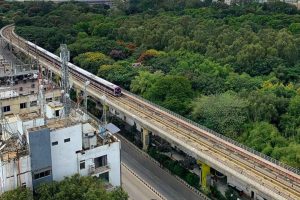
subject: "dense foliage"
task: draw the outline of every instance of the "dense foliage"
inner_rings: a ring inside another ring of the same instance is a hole
[[[230,7],[222,3],[203,2],[196,0],[135,0],[123,1],[117,0],[115,8],[109,9],[104,6],[89,6],[85,4],[73,3],[56,4],[48,3],[2,3],[1,7],[3,14],[1,24],[7,23],[10,19],[14,20],[19,34],[51,51],[56,51],[62,41],[69,45],[74,62],[84,68],[154,102],[194,120],[225,135],[233,138],[266,154],[296,167],[300,167],[300,91],[299,87],[300,75],[300,15],[295,7],[281,2],[262,4],[246,4]]]
[[[105,186],[101,180],[94,177],[84,177],[77,175],[70,177],[66,177],[63,181],[59,182],[54,182],[40,185],[35,191],[33,196],[32,192],[28,189],[23,188],[19,188],[5,193],[0,196],[0,200],[53,200],[79,200],[83,199],[88,200],[127,200],[128,196],[120,187],[112,191],[108,192],[105,190]]]
[[[200,180],[199,176],[196,174],[191,172],[180,164],[179,161],[172,160],[171,158],[163,154],[159,153],[156,149],[152,148],[150,148],[148,152],[150,156],[157,160],[160,164],[168,169],[172,173],[178,176],[184,180],[190,185],[198,189],[200,186],[199,187]]]

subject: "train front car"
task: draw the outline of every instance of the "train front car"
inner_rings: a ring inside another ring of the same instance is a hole
[[[115,86],[114,91],[114,96],[121,96],[122,94],[121,88],[119,86]]]

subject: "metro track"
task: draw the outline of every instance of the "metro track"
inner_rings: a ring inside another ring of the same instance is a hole
[[[99,93],[107,95],[109,99],[117,104],[130,108],[130,110],[135,112],[134,114],[147,120],[163,128],[167,132],[175,133],[172,136],[189,143],[201,150],[204,146],[211,155],[213,155],[214,159],[232,168],[251,179],[254,180],[262,186],[267,188],[275,193],[279,194],[285,198],[290,199],[300,199],[300,191],[299,176],[296,174],[290,173],[280,169],[279,167],[275,167],[266,162],[265,160],[251,156],[251,153],[241,151],[231,144],[230,145],[226,144],[227,142],[217,139],[204,131],[199,130],[199,128],[184,121],[176,118],[170,114],[136,98],[125,92],[123,92],[123,96],[119,97],[115,97],[107,93],[103,92],[103,89],[99,88],[96,83],[92,83],[95,93]],[[5,29],[6,33],[11,42],[15,41],[15,44],[17,44],[25,50],[28,50],[24,41],[21,41],[12,34],[13,30]],[[83,83],[86,81],[70,70],[71,75]],[[41,57],[39,52],[31,51],[32,56],[36,55],[36,57],[43,58],[43,54]],[[59,72],[59,67],[45,59],[45,62],[55,66]],[[266,175],[271,173],[274,177]],[[249,172],[254,173],[250,176]],[[295,186],[290,188],[291,185]],[[233,155],[238,158],[234,158]],[[262,167],[256,167],[258,166],[264,166]],[[262,168],[259,171],[258,168]],[[260,172],[265,170],[265,172]]]

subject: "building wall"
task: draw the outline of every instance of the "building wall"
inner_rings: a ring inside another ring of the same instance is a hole
[[[29,142],[29,146],[31,161],[31,169],[33,174],[37,174],[44,171],[49,170],[51,170],[52,166],[51,157],[50,134],[50,130],[47,128],[43,128],[45,129],[40,129],[36,131],[32,131],[28,133]],[[48,182],[52,181],[53,179],[52,174],[49,175],[38,179],[33,179],[33,187],[34,187],[41,183]]]
[[[76,125],[51,131],[51,146],[52,164],[53,180],[58,181],[62,181],[65,176],[69,176],[73,175],[78,172],[77,155],[76,151],[82,150],[82,127],[81,123]],[[58,145],[52,146],[52,142],[58,142]],[[70,138],[70,142],[65,142],[63,141],[68,138]]]
[[[36,105],[32,106],[30,104],[38,100],[37,94],[33,94],[31,95],[19,96],[17,97],[5,99],[1,99],[1,105],[2,107],[6,106],[10,106],[10,111],[2,113],[5,115],[14,114],[19,114],[28,113],[36,111],[38,111],[40,107],[38,106],[38,102]],[[45,101],[49,99],[58,99],[61,95],[60,90],[57,89],[52,91],[47,91],[45,94]],[[26,103],[26,108],[22,108],[21,110],[20,105],[22,103]]]
[[[58,118],[62,116],[63,116],[63,111],[64,113],[63,106],[55,108],[50,107],[52,106],[46,105],[45,108],[45,113],[47,117],[47,118],[51,119],[54,118]],[[59,115],[60,116],[56,116],[56,112],[58,109]]]
[[[86,150],[84,154],[78,153],[78,160],[77,164],[79,168],[80,162],[81,161],[85,161],[85,169],[79,170],[79,173],[84,176],[87,176],[89,171],[89,166],[93,165],[94,163],[94,158],[101,157],[99,156],[107,155],[107,162],[110,169],[109,170],[109,182],[114,186],[119,186],[121,185],[120,160],[120,142],[114,142],[114,143],[101,146],[94,148],[95,149]],[[95,175],[98,176],[99,174]]]
[[[24,156],[19,159],[19,161],[17,161],[11,160],[10,162],[6,162],[0,161],[0,194],[7,191],[15,189],[19,186],[25,186],[31,188],[32,184],[32,178],[30,168],[30,157],[28,156]]]
[[[17,129],[19,132],[19,133],[23,135],[26,130],[30,128],[42,126],[44,125],[44,119],[42,118],[37,118],[33,120],[23,121],[20,119],[18,120],[17,125]]]

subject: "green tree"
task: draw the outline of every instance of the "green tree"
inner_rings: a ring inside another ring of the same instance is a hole
[[[258,151],[261,151],[269,155],[272,153],[272,149],[271,152],[269,147],[273,148],[276,146],[285,146],[286,144],[285,140],[279,133],[277,128],[273,125],[266,122],[259,122],[255,123],[249,124],[245,131],[239,139],[248,146],[252,147],[253,148]]]
[[[71,200],[77,199],[96,200],[124,200],[128,199],[128,195],[120,188],[116,188],[116,189],[109,192],[105,190],[104,184],[101,180],[94,177],[83,177],[79,175],[75,175],[71,177],[67,177],[60,182],[53,182],[45,184],[40,185],[36,190],[36,198],[39,200],[54,200],[58,199]]]
[[[113,64],[114,61],[112,59],[105,55],[99,52],[87,52],[77,56],[73,59],[75,63],[76,64],[82,68],[94,74],[97,74],[98,70],[99,69],[101,65],[106,65]]]
[[[284,112],[285,114],[289,101],[289,99],[283,97],[279,97],[274,93],[269,91],[257,90],[258,91],[253,91],[247,94],[248,101],[250,102],[248,109],[249,109],[249,118],[253,121],[264,121],[271,122],[277,124],[279,123],[280,117]]]
[[[182,114],[187,113],[187,112],[189,108],[189,103],[193,94],[190,81],[184,77],[180,76],[176,76],[168,75],[161,78],[155,82],[152,86],[153,87],[148,88],[144,94],[144,97],[175,112]]]
[[[125,88],[125,89],[129,89],[130,87],[131,80],[135,77],[137,73],[135,69],[136,68],[131,67],[129,63],[127,62],[121,61],[123,62],[117,62],[111,65],[103,65],[99,68],[98,72],[98,76],[110,81]]]
[[[288,106],[287,113],[285,113],[282,117],[280,125],[281,126],[279,127],[283,129],[283,135],[286,137],[292,137],[296,139],[299,144],[300,142],[300,95],[296,95],[296,96],[292,98]]]
[[[239,97],[236,93],[231,92],[228,92],[218,95],[202,96],[193,102],[193,109],[192,114],[193,118],[201,124],[210,128],[220,133],[233,137],[237,137],[239,134],[244,123],[247,119],[247,107],[249,103],[248,101]]]
[[[17,188],[17,189],[9,191],[4,193],[0,196],[0,200],[33,200],[32,190],[31,192],[29,189],[25,188]]]
[[[131,82],[131,83],[130,87],[132,92],[139,94],[144,95],[147,90],[147,89],[151,88],[154,83],[163,77],[163,74],[159,71],[157,71],[154,73],[153,74],[147,71],[140,71],[138,76],[135,77]]]
[[[281,162],[286,163],[291,166],[298,168],[300,167],[300,145],[299,143],[291,142],[290,143],[288,146],[282,147],[275,147],[271,155],[273,157],[276,159],[280,160]]]

